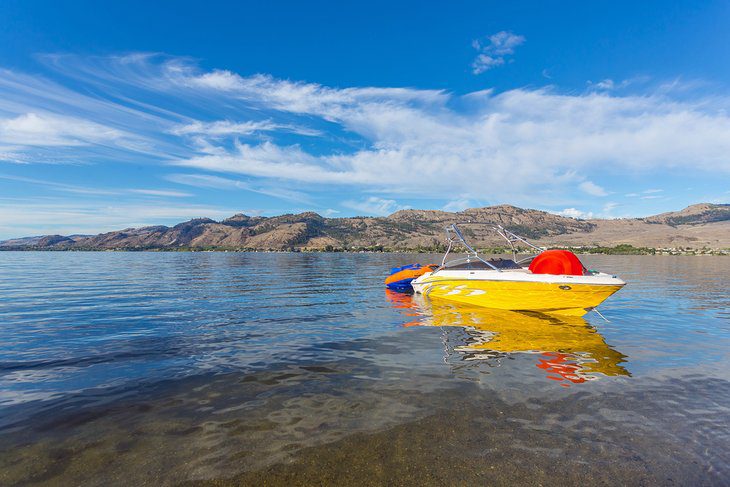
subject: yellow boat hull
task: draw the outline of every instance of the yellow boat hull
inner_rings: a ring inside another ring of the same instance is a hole
[[[561,283],[460,279],[433,276],[423,281],[420,292],[430,298],[445,299],[461,303],[488,308],[518,311],[529,311],[570,316],[582,316],[605,300],[620,289],[622,285],[573,283],[567,284]]]
[[[386,291],[387,297],[395,307],[404,310],[410,321],[403,325],[407,327],[417,326],[454,327],[463,328],[465,333],[456,334],[448,338],[447,355],[456,354],[459,366],[463,367],[465,361],[490,360],[504,355],[521,354],[534,354],[536,359],[534,365],[547,373],[546,378],[557,381],[563,386],[569,387],[571,383],[579,383],[598,378],[597,374],[608,376],[626,376],[630,375],[623,365],[627,357],[607,344],[603,336],[582,317],[504,310],[464,304],[449,300],[431,300],[418,294],[412,295]]]

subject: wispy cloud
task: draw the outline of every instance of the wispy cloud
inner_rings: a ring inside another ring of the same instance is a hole
[[[135,194],[151,196],[170,197],[189,197],[193,194],[177,191],[158,189],[134,189],[118,188],[110,189],[98,187],[92,187],[68,184],[45,180],[5,174],[0,173],[0,180],[13,181],[34,185],[46,187],[56,191],[81,195],[100,196],[122,196],[125,194]]]
[[[183,125],[178,126],[172,129],[171,133],[177,135],[206,135],[211,137],[237,135],[250,135],[257,132],[276,131],[284,131],[296,133],[302,135],[318,136],[322,133],[316,130],[290,125],[273,123],[271,120],[257,121],[234,122],[226,120],[205,123],[198,121]]]
[[[169,181],[184,185],[202,188],[208,188],[230,190],[241,190],[248,191],[298,203],[311,205],[313,203],[310,197],[304,192],[289,189],[285,187],[274,187],[258,186],[244,181],[206,174],[176,174],[168,174],[165,178]]]
[[[663,193],[664,189],[647,189],[638,193],[634,192],[625,194],[625,197],[635,198],[639,198],[643,200],[659,199],[664,197],[659,193]]]
[[[455,212],[462,211],[466,209],[478,206],[478,205],[470,200],[465,198],[455,199],[448,202],[444,205],[442,209],[449,212]]]
[[[193,194],[183,192],[166,190],[144,189],[131,189],[130,192],[140,194],[152,196],[171,197],[189,197]]]
[[[597,82],[589,81],[587,83],[589,89],[609,91],[614,90],[620,90],[628,87],[632,85],[647,83],[649,81],[649,77],[643,75],[617,81],[610,78],[606,78]]]
[[[551,198],[561,201],[555,208],[576,206],[576,192],[602,197],[609,193],[596,173],[613,172],[625,175],[692,171],[715,175],[730,173],[730,99],[716,96],[673,97],[668,90],[620,95],[606,89],[567,94],[551,88],[497,91],[485,90],[460,96],[440,90],[405,88],[351,87],[335,88],[313,83],[284,80],[261,74],[247,76],[224,70],[205,71],[187,58],[142,54],[119,57],[91,58],[58,55],[44,58],[57,81],[5,70],[0,77],[0,154],[22,162],[129,163],[157,165],[171,183],[192,187],[252,191],[278,198],[305,201],[330,188],[354,192],[349,208],[383,214],[401,206],[394,202],[413,195],[448,201],[461,199],[454,195],[488,195],[489,201],[542,206]],[[505,60],[525,39],[504,31],[476,44],[481,53]],[[356,194],[376,191],[387,197],[374,200]],[[85,188],[57,187],[59,191],[81,191]],[[151,191],[177,191],[165,186]],[[308,137],[325,132],[326,137]]]
[[[241,209],[223,208],[207,205],[151,205],[140,202],[112,204],[100,202],[72,203],[61,201],[46,201],[23,200],[11,202],[0,201],[0,235],[14,236],[40,234],[81,234],[115,230],[122,228],[146,226],[164,223],[172,224],[195,217],[210,217],[216,219],[221,219],[241,211]]]
[[[166,179],[172,182],[180,184],[202,188],[229,189],[249,189],[249,185],[240,181],[213,175],[203,174],[171,174],[166,176]]]
[[[609,194],[605,189],[591,181],[584,181],[579,184],[579,189],[584,192],[593,196],[597,196],[601,197],[606,196]]]
[[[665,190],[661,189],[647,189],[638,193],[634,192],[625,194],[626,197],[641,197],[641,199],[654,199],[659,198],[658,193],[661,193]]]
[[[616,208],[620,206],[618,203],[614,202],[608,202],[603,206],[603,210],[604,216],[608,217],[609,214]]]
[[[46,187],[58,191],[77,194],[112,196],[120,195],[122,191],[95,187],[89,187],[62,183],[34,178],[5,174],[0,174],[0,180],[12,181]]]
[[[399,205],[395,200],[379,198],[373,196],[364,200],[356,201],[349,200],[342,203],[345,207],[353,209],[368,215],[386,216],[399,210],[408,208],[409,207]]]
[[[627,87],[630,83],[630,81],[626,80],[620,82],[616,82],[609,78],[607,78],[597,82],[588,81],[588,87],[599,90],[612,90]]]
[[[548,90],[513,90],[498,95],[486,94],[469,98],[478,113],[466,115],[449,110],[444,102],[421,106],[390,99],[328,106],[309,99],[310,115],[323,116],[370,141],[370,146],[352,153],[310,154],[297,145],[279,145],[268,140],[257,144],[235,144],[223,154],[202,154],[186,159],[176,160],[174,164],[208,170],[304,182],[370,186],[405,193],[410,189],[400,183],[415,172],[431,183],[431,193],[441,195],[460,190],[478,193],[484,185],[475,175],[489,171],[490,190],[501,196],[518,191],[524,193],[533,185],[558,186],[576,179],[581,172],[604,166],[608,160],[616,170],[644,171],[654,167],[684,167],[691,160],[706,170],[730,170],[724,151],[730,148],[730,142],[720,134],[730,134],[730,119],[721,111],[707,111],[701,105],[677,102],[654,96],[613,97],[606,95],[561,95]],[[583,182],[582,190],[601,197],[608,193],[595,183]],[[589,113],[591,124],[584,123]],[[539,180],[529,176],[540,173]]]
[[[0,143],[16,146],[73,146],[113,142],[123,137],[122,132],[96,123],[71,117],[48,114],[26,113],[12,118],[0,119]]]
[[[472,69],[474,74],[480,74],[495,67],[505,64],[506,57],[513,54],[515,48],[525,42],[525,37],[506,31],[500,31],[484,39],[477,39],[472,42],[473,48],[477,50],[478,54],[472,64]]]

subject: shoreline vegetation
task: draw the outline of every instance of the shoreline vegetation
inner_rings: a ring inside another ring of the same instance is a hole
[[[72,248],[55,248],[26,246],[12,247],[0,247],[0,251],[84,252],[238,252],[261,253],[417,253],[421,254],[432,253],[443,254],[446,250],[446,245],[440,245],[428,247],[404,248],[390,248],[377,245],[373,246],[345,248],[341,247],[327,246],[323,248],[300,248],[268,249],[237,247],[222,247],[218,246],[200,247],[185,246],[175,247],[153,247],[85,248],[80,247]],[[703,248],[666,248],[638,247],[628,244],[620,244],[615,246],[549,246],[545,249],[560,249],[569,250],[577,254],[626,255],[713,255],[730,256],[730,248],[719,249]],[[485,247],[477,249],[481,255],[501,255],[513,253],[509,247]],[[518,254],[530,254],[530,249],[518,247]]]

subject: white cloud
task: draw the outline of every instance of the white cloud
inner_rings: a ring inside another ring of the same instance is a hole
[[[579,184],[580,190],[588,194],[601,197],[609,194],[605,189],[594,183],[590,181],[584,181]]]
[[[131,189],[130,192],[140,194],[153,196],[170,197],[189,197],[193,194],[183,192],[166,190],[144,189]]]
[[[589,219],[593,218],[593,212],[585,212],[572,207],[570,208],[566,208],[561,211],[555,213],[559,215],[577,219]]]
[[[379,198],[380,197],[371,197],[360,201],[355,201],[349,200],[342,203],[343,206],[359,211],[366,215],[386,216],[395,212],[396,211],[408,208],[405,206],[400,206],[395,200]]]
[[[614,81],[611,79],[605,79],[601,81],[594,84],[595,87],[599,89],[609,90],[614,89],[615,85]]]
[[[182,155],[175,146],[159,136],[169,123],[166,117],[176,116],[172,112],[145,104],[130,97],[126,98],[126,103],[105,99],[104,92],[110,90],[116,91],[119,87],[111,84],[96,84],[97,78],[91,78],[85,86],[83,80],[72,89],[38,76],[32,76],[0,68],[0,160],[24,163],[87,163],[91,160],[111,159],[115,162],[139,161],[141,156],[146,156],[145,160],[152,161],[165,157]],[[72,70],[74,74],[83,75],[82,71]],[[115,78],[117,84],[121,81]]]
[[[609,217],[612,212],[616,207],[621,206],[617,203],[613,202],[607,202],[603,207],[603,211],[604,217]]]
[[[141,203],[130,203],[106,204],[97,202],[81,203],[56,202],[52,201],[40,202],[29,200],[25,201],[0,202],[0,238],[11,238],[23,235],[58,234],[95,234],[101,232],[166,223],[173,224],[193,218],[204,217],[222,219],[242,211],[238,209],[228,209],[205,205],[152,205]]]
[[[269,178],[291,179],[311,183],[347,183],[349,178],[355,175],[346,171],[339,171],[320,166],[318,158],[303,151],[297,146],[290,146],[282,147],[267,141],[257,145],[235,143],[235,151],[221,155],[206,154],[185,160],[172,161],[175,165],[199,168],[214,171],[245,174],[253,176]],[[364,182],[352,180],[352,183]]]
[[[639,199],[646,200],[659,199],[664,197],[664,196],[660,194],[665,190],[661,189],[651,188],[653,189],[647,189],[643,191],[642,190],[642,194]]]
[[[311,198],[305,193],[279,186],[275,187],[258,186],[239,180],[204,174],[170,174],[165,177],[169,181],[184,185],[202,188],[208,188],[232,190],[241,190],[248,191],[273,197],[280,199],[311,205],[312,203]]]
[[[213,137],[235,135],[250,135],[257,132],[270,131],[284,131],[296,133],[302,135],[320,135],[319,131],[302,127],[275,123],[271,120],[257,121],[235,122],[225,120],[206,123],[198,121],[178,126],[172,129],[171,133],[175,135],[205,135]]]
[[[233,122],[224,120],[220,121],[206,123],[198,121],[174,127],[170,132],[175,135],[186,135],[203,134],[211,136],[234,135],[248,135],[260,131],[269,131],[277,129],[278,125],[269,120],[260,121]]]
[[[217,176],[201,174],[171,174],[166,176],[167,180],[180,184],[203,188],[228,189],[233,189],[237,188],[242,189],[248,189],[248,185],[243,182]]]
[[[58,191],[77,194],[92,195],[117,196],[121,194],[123,190],[108,189],[95,187],[90,187],[60,183],[53,181],[43,180],[35,178],[31,178],[0,173],[0,180],[6,180],[43,186]]]
[[[72,117],[43,113],[25,113],[12,118],[0,119],[0,144],[7,144],[13,146],[73,146],[114,142],[123,136],[122,132],[93,122]]]
[[[60,131],[48,139],[87,145],[96,134],[125,133],[124,140],[147,157],[123,153],[117,143],[100,142],[92,154],[76,146],[59,146],[53,157],[63,149],[81,161],[88,155],[121,161],[161,163],[209,172],[249,176],[246,182],[205,174],[187,174],[179,184],[216,185],[272,193],[278,188],[321,191],[327,185],[382,192],[393,198],[412,194],[448,201],[461,194],[524,205],[573,205],[576,188],[602,195],[608,192],[589,180],[597,171],[636,176],[692,170],[709,175],[730,173],[730,99],[721,97],[687,95],[675,100],[668,91],[620,96],[601,91],[565,94],[552,89],[516,89],[498,93],[490,89],[459,96],[438,90],[362,87],[330,88],[319,84],[280,80],[267,75],[242,76],[228,71],[203,72],[188,60],[147,55],[114,58],[52,57],[48,62],[52,68],[73,80],[78,92],[38,78],[7,72],[0,76],[0,119],[13,121],[16,136],[33,134],[15,119],[27,114],[64,113],[64,116],[99,125],[69,133]],[[268,127],[309,127],[327,127],[328,137],[295,145]],[[502,36],[477,46],[492,45],[492,56],[505,56],[524,40]],[[24,160],[36,160],[35,146],[16,144],[10,150],[0,144],[0,152]],[[214,121],[204,122],[183,114],[183,106],[193,114],[212,113]],[[271,126],[257,126],[267,134],[260,134],[246,120],[263,120]],[[235,143],[236,131],[252,134],[244,143]],[[105,91],[125,96],[117,96],[104,98]],[[143,100],[158,100],[153,106]]]
[[[590,88],[597,90],[606,90],[604,91],[617,90],[622,89],[634,84],[647,82],[649,78],[645,76],[638,76],[629,79],[625,79],[619,82],[617,82],[609,78],[607,78],[597,82],[588,81],[587,83]]]
[[[192,194],[175,191],[152,189],[136,189],[114,188],[89,187],[56,182],[41,179],[5,174],[0,173],[0,180],[12,181],[47,187],[53,190],[82,195],[105,196],[112,196],[119,197],[126,193],[165,197],[187,197],[192,196]]]
[[[483,53],[478,55],[472,64],[473,72],[475,74],[480,74],[488,70],[493,68],[504,64],[505,62],[504,58],[500,56],[493,56]]]
[[[465,98],[473,106],[470,114],[454,112],[443,104],[423,106],[402,103],[401,99],[328,106],[310,99],[310,114],[327,118],[370,142],[370,146],[351,153],[332,152],[314,155],[297,146],[281,146],[269,141],[258,144],[238,144],[221,154],[202,154],[172,163],[208,170],[311,183],[362,185],[403,193],[423,191],[401,183],[416,174],[430,185],[429,194],[435,197],[461,192],[481,193],[486,187],[500,198],[538,188],[557,188],[571,181],[581,185],[579,175],[599,167],[638,173],[658,168],[669,169],[689,166],[710,171],[730,171],[730,161],[724,156],[730,149],[730,117],[721,111],[707,111],[702,105],[676,102],[659,97],[615,97],[601,94],[563,95],[547,90],[514,90],[496,95],[486,93]],[[583,181],[582,190],[595,195],[606,195],[607,191],[588,181]]]
[[[426,103],[443,102],[447,97],[441,90],[418,90],[403,88],[362,87],[338,89],[326,87],[315,83],[296,82],[277,79],[269,75],[259,74],[246,77],[226,71],[214,71],[210,73],[200,73],[195,67],[174,62],[163,63],[161,75],[174,87],[183,88],[205,88],[211,94],[223,93],[234,99],[243,100],[281,110],[297,113],[310,113],[315,112],[327,118],[336,116],[345,107],[382,101],[390,103],[401,103],[415,102]]]
[[[514,53],[514,49],[525,42],[525,36],[517,35],[506,31],[501,31],[483,40],[473,40],[472,45],[479,53],[472,64],[472,69],[474,74],[480,74],[494,67],[505,64],[505,57]]]
[[[462,211],[469,208],[476,207],[477,205],[473,203],[468,199],[456,199],[448,202],[444,205],[442,209],[443,211],[454,212]]]
[[[192,82],[201,86],[218,90],[230,91],[235,90],[240,87],[241,82],[241,78],[236,74],[226,70],[215,70],[191,79]]]

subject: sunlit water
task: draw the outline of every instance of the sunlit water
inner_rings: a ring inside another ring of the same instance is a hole
[[[586,266],[622,276],[629,284],[600,307],[608,322],[592,312],[584,318],[559,319],[525,313],[494,312],[386,293],[381,282],[390,266],[437,260],[437,256],[397,254],[319,254],[0,252],[0,484],[171,484],[225,480],[235,484],[514,484],[727,485],[730,481],[730,257],[583,256]]]

